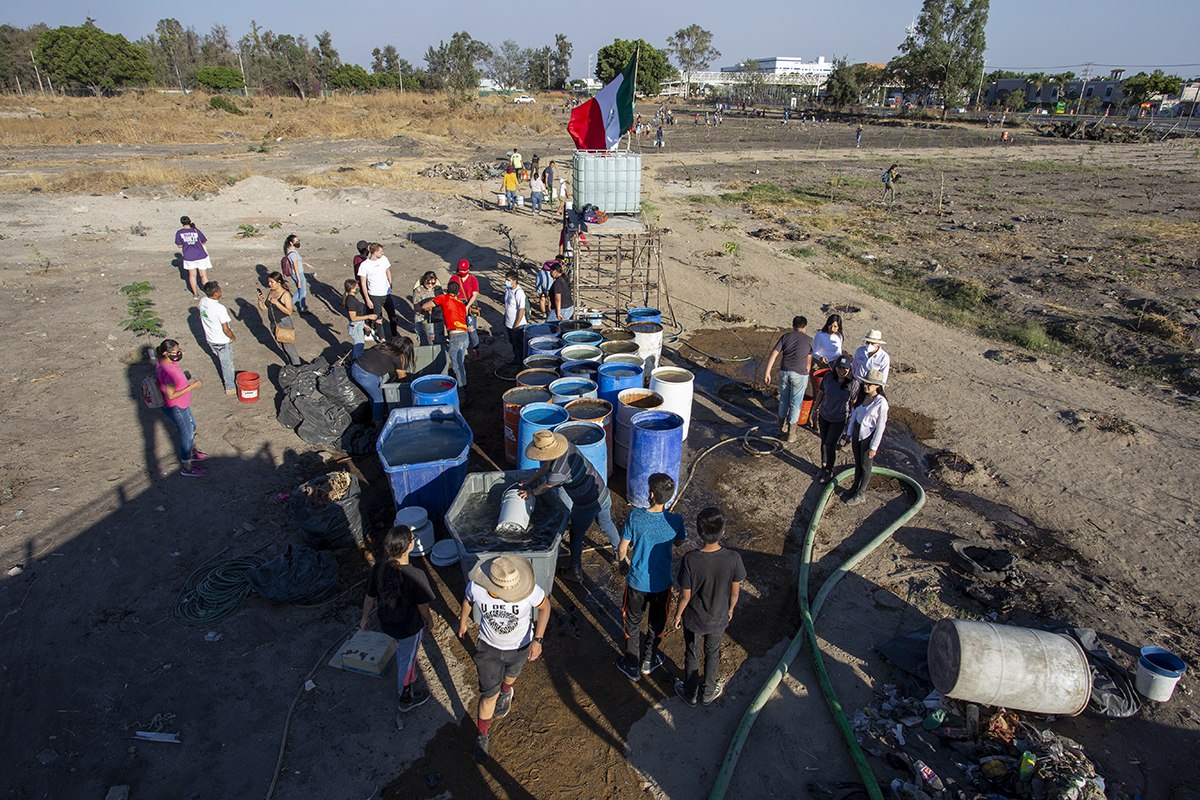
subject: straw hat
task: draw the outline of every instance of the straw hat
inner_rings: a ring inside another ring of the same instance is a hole
[[[525,456],[530,459],[541,462],[555,460],[567,452],[568,443],[565,437],[560,434],[548,430],[536,431],[525,451]]]
[[[873,329],[868,332],[867,336],[865,336],[863,341],[867,343],[874,343],[882,345],[887,343],[883,339],[881,330]]]
[[[479,564],[471,574],[470,580],[483,588],[496,597],[508,602],[517,602],[526,598],[532,593],[535,585],[534,571],[531,562],[527,559],[511,556],[496,556]]]
[[[873,384],[881,387],[886,385],[886,380],[881,371],[873,369],[868,371],[862,381],[863,384]]]

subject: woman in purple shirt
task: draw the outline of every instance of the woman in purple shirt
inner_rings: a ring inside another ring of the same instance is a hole
[[[207,271],[212,268],[208,252],[204,246],[207,240],[205,236],[187,216],[181,216],[180,221],[182,226],[175,235],[175,245],[180,247],[184,266],[194,301],[199,299],[201,286],[208,282]],[[199,272],[199,282],[195,279]]]

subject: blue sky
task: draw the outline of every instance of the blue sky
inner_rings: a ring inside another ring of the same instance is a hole
[[[483,2],[479,0],[409,3],[378,0],[348,0],[332,5],[263,0],[209,0],[203,3],[168,4],[130,0],[114,3],[74,0],[49,0],[0,11],[0,21],[24,27],[40,20],[50,25],[78,24],[90,13],[104,29],[135,39],[151,31],[159,18],[172,16],[203,33],[215,23],[226,24],[235,40],[247,31],[252,18],[269,30],[309,35],[328,29],[343,60],[369,65],[371,48],[390,43],[417,66],[427,46],[464,29],[477,39],[495,43],[511,37],[524,47],[551,43],[556,32],[566,33],[574,45],[573,76],[586,72],[588,54],[615,38],[642,38],[661,48],[672,32],[694,22],[713,32],[722,57],[714,67],[769,55],[848,57],[852,61],[888,61],[904,36],[904,28],[920,9],[920,0],[846,0],[842,2],[798,3],[793,0],[750,0],[741,3],[669,0],[617,5],[613,14],[585,4],[545,0],[518,2]],[[1103,73],[1112,65],[1140,69],[1159,65],[1186,77],[1200,75],[1200,4],[1194,0],[1147,0],[1134,4],[1112,0],[1091,0],[1081,14],[1082,3],[997,0],[991,4],[986,57],[990,68],[1072,68],[1090,60]]]

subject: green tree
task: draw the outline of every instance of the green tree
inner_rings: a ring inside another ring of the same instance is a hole
[[[983,68],[983,55],[986,44],[985,30],[989,11],[989,0],[925,0],[915,28],[900,46],[901,55],[892,60],[889,65],[909,90],[935,90],[942,101],[944,118],[946,107],[957,102],[963,93],[975,86]]]
[[[827,79],[825,85],[824,102],[828,105],[837,108],[858,104],[860,99],[861,89],[856,70],[847,63],[847,59],[844,57],[839,59],[835,57],[833,69]]]
[[[316,44],[312,51],[315,59],[315,67],[317,78],[323,86],[327,86],[331,71],[342,63],[337,50],[333,47],[331,34],[327,31],[323,31],[316,36]]]
[[[1180,94],[1182,87],[1182,80],[1180,76],[1167,75],[1161,70],[1156,70],[1150,74],[1140,72],[1124,80],[1121,85],[1125,99],[1131,107],[1139,105],[1149,100],[1151,96],[1158,94],[1171,95]]]
[[[502,42],[498,47],[490,48],[491,52],[485,63],[485,74],[495,82],[500,90],[507,91],[520,87],[528,75],[532,51],[520,47],[514,40],[509,39]]]
[[[552,77],[551,72],[552,50],[548,45],[538,48],[525,50],[525,67],[522,79],[523,85],[527,90],[545,90],[551,88]]]
[[[480,78],[480,67],[491,55],[491,50],[486,43],[474,39],[466,31],[454,33],[450,42],[440,41],[437,47],[430,46],[424,57],[428,67],[429,87],[434,91],[444,91],[449,94],[453,103],[463,102],[477,92]]]
[[[206,66],[238,67],[238,55],[230,38],[228,29],[225,25],[214,24],[209,33],[202,38],[200,46],[200,63]]]
[[[48,29],[45,24],[38,24],[24,29],[5,24],[0,26],[0,89],[13,92],[29,92],[41,90],[30,54],[35,49],[39,36]]]
[[[244,77],[240,71],[226,66],[216,66],[214,67],[201,67],[196,74],[196,81],[199,86],[213,93],[240,89],[246,87]]]
[[[327,86],[332,89],[339,90],[366,91],[373,89],[379,86],[378,76],[372,75],[359,65],[341,64],[332,68],[329,73]]]
[[[888,75],[886,67],[867,64],[857,64],[852,67],[854,77],[859,86],[860,96],[864,95],[868,98],[867,102],[877,104],[881,103],[880,93],[888,81]]]
[[[680,29],[667,39],[667,50],[674,57],[685,80],[686,97],[691,97],[691,73],[708,69],[712,61],[721,56],[720,52],[712,44],[713,34],[696,24],[692,24],[685,28]]]
[[[269,91],[280,93],[291,93],[303,100],[310,94],[320,89],[320,81],[317,73],[318,57],[315,49],[310,50],[305,37],[288,34],[275,34],[269,30],[262,33],[261,40],[266,55],[261,61],[263,87]]]
[[[132,84],[144,84],[152,79],[153,71],[144,51],[118,34],[110,34],[91,24],[79,26],[62,26],[46,31],[40,35],[36,48],[37,60],[49,78],[60,88],[81,87],[89,89],[96,95]]]
[[[550,79],[548,88],[555,89],[565,89],[570,76],[570,62],[573,52],[573,46],[565,34],[555,34],[555,41],[550,57]]]
[[[753,58],[748,58],[739,64],[738,85],[744,100],[750,104],[756,103],[765,85],[765,75],[759,68],[758,62]]]
[[[650,45],[643,40],[628,40],[616,39],[610,44],[600,48],[597,54],[595,76],[604,83],[608,83],[627,66],[629,62],[640,49],[635,84],[636,90],[648,96],[656,95],[660,92],[662,82],[675,77],[677,73],[668,61],[666,53]]]
[[[1010,109],[1015,112],[1024,110],[1026,103],[1026,90],[1012,90],[1005,95],[1003,99],[1003,104],[1004,108]]]

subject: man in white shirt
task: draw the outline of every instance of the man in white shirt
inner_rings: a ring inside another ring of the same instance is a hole
[[[383,252],[383,246],[379,243],[370,243],[368,247],[368,258],[360,263],[357,273],[368,310],[377,314],[379,321],[376,326],[376,339],[387,340],[386,328],[382,321],[385,310],[389,318],[391,337],[399,334],[396,311],[391,292],[392,284],[391,264]]]
[[[222,296],[222,290],[217,281],[210,281],[201,286],[205,296],[198,304],[202,326],[207,343],[218,360],[221,375],[227,395],[236,395],[235,372],[232,357],[232,343],[236,338],[230,328],[231,316],[226,308],[219,302]]]
[[[477,710],[477,737],[474,759],[479,763],[487,762],[493,717],[505,717],[511,709],[514,697],[513,686],[526,661],[535,661],[541,656],[543,640],[550,616],[550,604],[544,590],[536,584],[532,565],[527,559],[513,556],[497,556],[484,561],[474,570],[468,583],[460,613],[459,638],[466,636],[473,606],[478,606],[480,614],[478,645],[474,658],[477,668],[480,694]],[[537,612],[536,631],[533,619],[535,608]]]
[[[890,372],[890,355],[882,349],[882,345],[886,344],[882,337],[882,332],[876,328],[868,332],[863,344],[855,352],[852,365],[852,374],[851,397],[855,396],[864,379],[869,371],[874,370],[878,371],[882,377],[883,383],[887,382]]]
[[[513,352],[512,365],[518,367],[522,365],[524,350],[524,329],[527,324],[527,316],[528,306],[525,292],[519,285],[517,271],[509,270],[505,275],[504,316],[504,323]]]

